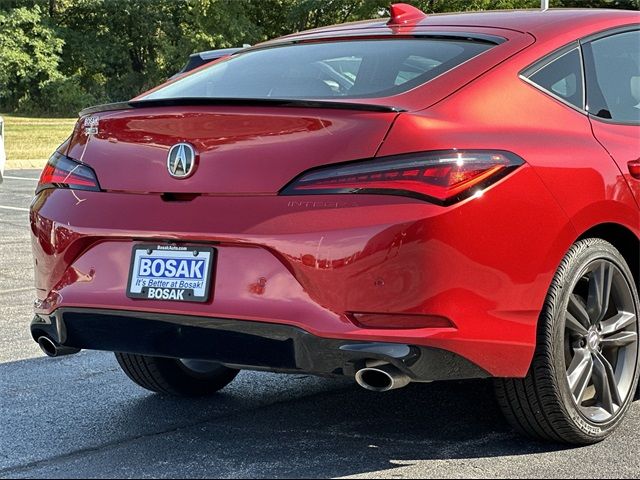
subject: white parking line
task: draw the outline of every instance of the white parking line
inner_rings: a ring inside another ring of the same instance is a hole
[[[38,179],[36,178],[23,177],[11,176],[5,176],[2,178],[12,180],[22,180],[38,182]]]
[[[5,290],[0,290],[0,295],[5,294],[17,293],[24,292],[32,290],[34,290],[34,287],[23,287],[21,288]]]
[[[15,211],[18,211],[29,212],[29,209],[27,208],[15,207],[8,206],[4,206],[0,205],[0,209]]]

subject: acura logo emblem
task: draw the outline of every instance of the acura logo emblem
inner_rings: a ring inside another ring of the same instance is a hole
[[[167,165],[169,173],[172,177],[181,179],[189,177],[194,172],[196,164],[196,156],[194,148],[190,144],[184,143],[179,143],[172,147],[169,152],[167,161]]]

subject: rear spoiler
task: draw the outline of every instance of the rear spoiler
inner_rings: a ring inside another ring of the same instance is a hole
[[[349,102],[337,102],[329,100],[272,99],[228,98],[187,97],[189,98],[178,98],[147,100],[140,100],[99,105],[82,110],[79,114],[80,117],[103,112],[135,109],[142,108],[165,107],[196,106],[240,106],[253,107],[257,106],[266,107],[314,108],[353,110],[375,112],[392,112],[397,113],[406,111],[400,108],[384,105]]]

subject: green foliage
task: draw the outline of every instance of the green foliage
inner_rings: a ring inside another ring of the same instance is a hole
[[[65,76],[74,75],[82,87],[95,98],[104,101],[129,98],[134,94],[162,81],[171,70],[177,67],[174,58],[184,60],[193,47],[186,33],[187,25],[194,21],[189,15],[193,9],[191,2],[180,0],[132,1],[76,0],[54,16],[66,45],[60,69]]]
[[[85,90],[82,86],[79,78],[75,75],[71,77],[66,77],[60,76],[46,83],[42,88],[42,93],[41,98],[46,99],[46,103],[39,103],[47,108],[43,109],[35,106],[22,111],[37,113],[41,113],[45,112],[52,116],[63,117],[75,113],[88,106],[97,103],[96,98]]]
[[[388,6],[391,0],[0,0],[0,110],[67,116],[90,104],[128,99],[160,83],[180,69],[191,52],[252,44],[297,31],[333,24],[378,17]],[[538,8],[541,0],[404,0],[430,13],[470,10],[525,8]],[[551,0],[552,7],[600,7],[640,9],[640,0]]]
[[[6,108],[12,110],[19,109],[28,110],[45,101],[42,96],[42,88],[59,77],[58,67],[64,42],[56,36],[55,31],[42,22],[40,7],[29,8],[15,8],[7,12],[0,11],[0,76],[0,103]]]
[[[610,8],[634,10],[640,10],[640,0],[551,0],[551,7],[564,8],[576,7],[587,8]]]

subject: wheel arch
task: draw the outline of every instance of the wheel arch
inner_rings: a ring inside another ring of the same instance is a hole
[[[640,238],[630,229],[623,225],[616,223],[602,223],[591,227],[580,235],[575,242],[588,238],[599,238],[612,244],[621,254],[625,259],[635,279],[637,285],[640,286]]]

